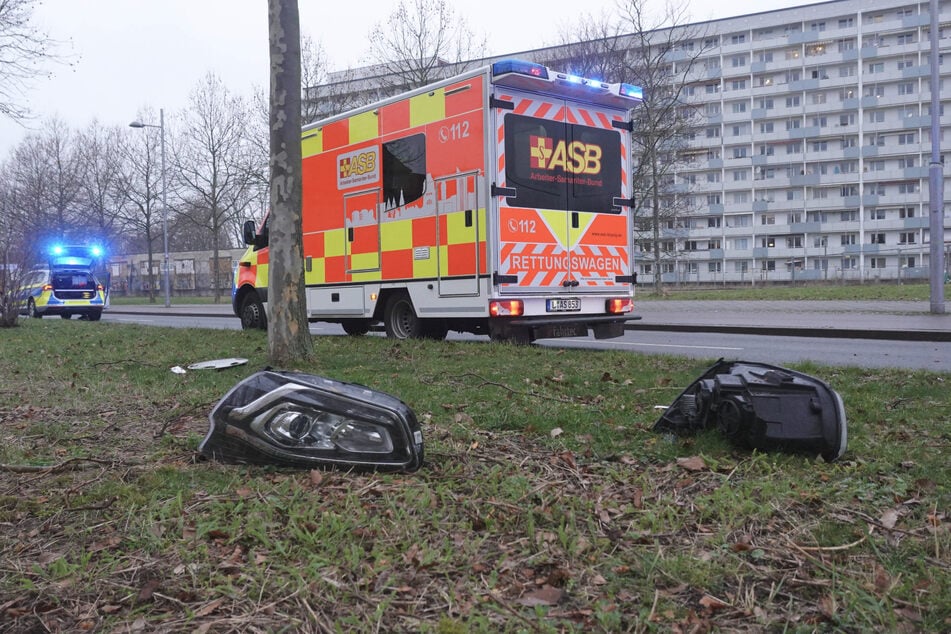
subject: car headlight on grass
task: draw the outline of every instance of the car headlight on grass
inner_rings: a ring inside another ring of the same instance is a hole
[[[210,413],[210,430],[198,448],[204,457],[222,462],[307,468],[322,467],[388,471],[416,471],[424,460],[422,435],[414,411],[396,397],[362,386],[302,373],[271,371],[257,373],[243,380],[224,396]]]

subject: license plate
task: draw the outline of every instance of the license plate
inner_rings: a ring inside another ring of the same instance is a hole
[[[581,307],[581,303],[579,298],[554,298],[547,300],[547,312],[563,312],[580,311]]]

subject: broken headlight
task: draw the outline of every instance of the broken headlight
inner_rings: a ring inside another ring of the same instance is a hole
[[[415,471],[421,466],[423,458],[422,435],[414,412],[400,400],[390,395],[362,386],[296,372],[262,371],[243,380],[224,396],[211,412],[209,432],[198,447],[202,455],[220,462],[311,468],[323,466],[392,471]]]
[[[780,367],[743,361],[727,362],[721,360],[690,385],[672,404],[655,424],[654,430],[681,433],[690,433],[714,427],[736,444],[765,451],[780,450],[817,453],[830,462],[840,458],[846,449],[847,433],[845,412],[841,397],[824,382],[808,375]]]

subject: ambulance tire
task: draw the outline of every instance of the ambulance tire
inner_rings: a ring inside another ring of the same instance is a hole
[[[242,305],[240,316],[242,328],[246,330],[255,329],[267,330],[267,319],[265,310],[263,304],[258,297],[256,293],[252,292],[245,299]]]
[[[60,315],[62,319],[67,320],[71,319],[72,315],[69,313],[61,313]]]
[[[102,315],[101,311],[93,311],[87,314],[87,319],[90,321],[100,321]]]
[[[367,334],[370,329],[370,320],[364,319],[349,319],[341,321],[341,325],[348,336],[362,336]]]
[[[404,294],[391,295],[386,304],[384,312],[384,326],[388,338],[403,340],[420,338],[423,334],[423,327],[422,322],[416,314],[412,302],[408,296]]]

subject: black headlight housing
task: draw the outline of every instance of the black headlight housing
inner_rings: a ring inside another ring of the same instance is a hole
[[[824,382],[814,377],[785,368],[752,362],[720,360],[682,392],[654,425],[656,431],[690,433],[714,427],[737,445],[764,451],[779,450],[820,454],[828,463],[840,458],[847,448],[847,429],[845,412],[842,398]]]
[[[413,472],[421,467],[424,455],[422,434],[414,412],[398,398],[364,386],[302,373],[265,370],[244,379],[223,397],[209,415],[210,429],[198,448],[201,455],[220,462],[305,468],[328,467],[363,470]]]

